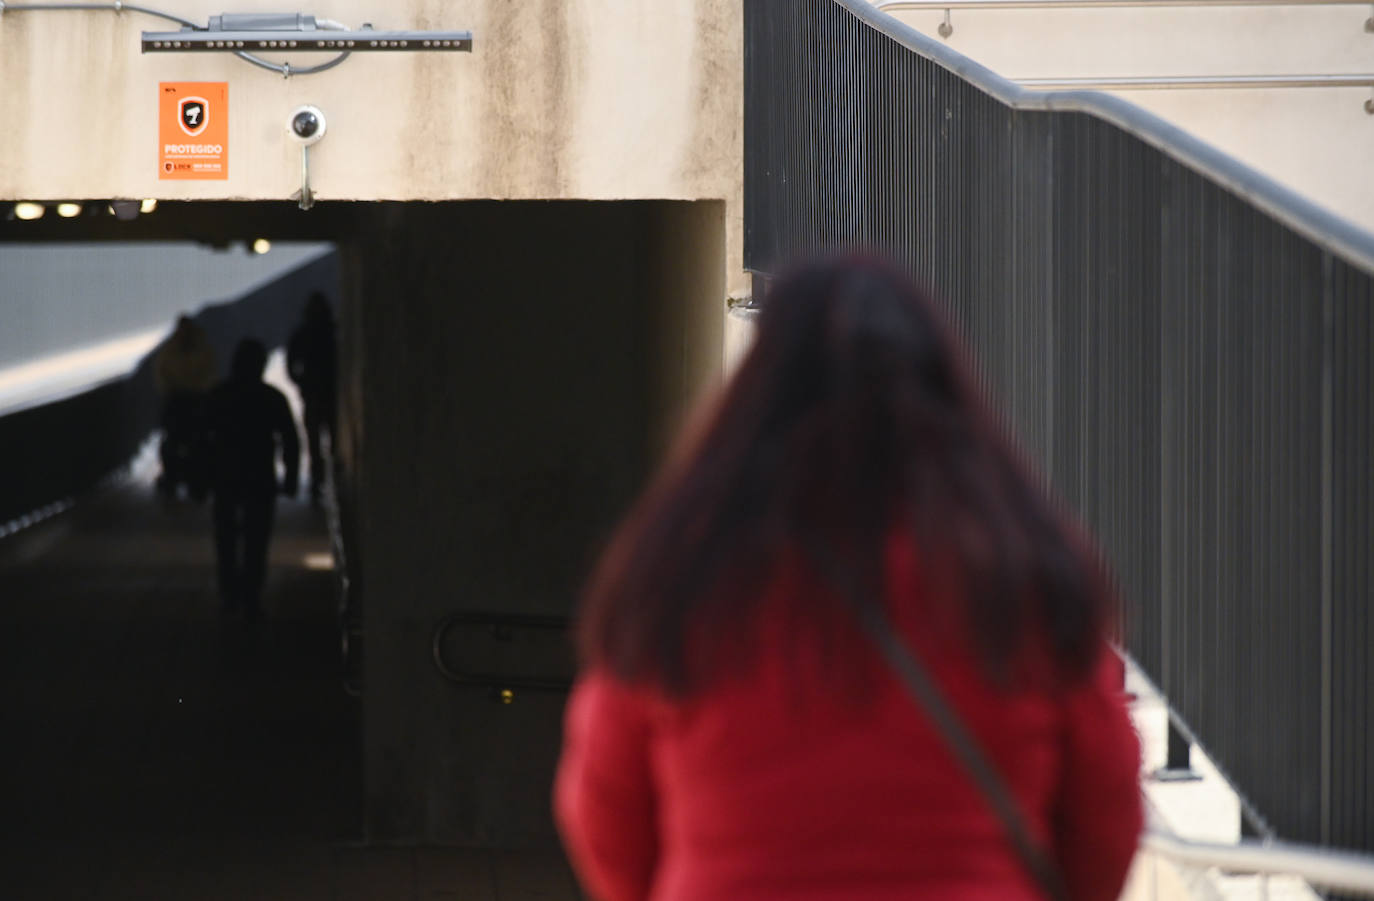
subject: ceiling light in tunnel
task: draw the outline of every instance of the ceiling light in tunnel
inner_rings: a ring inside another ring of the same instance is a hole
[[[15,205],[14,210],[14,216],[21,220],[29,221],[42,218],[45,212],[45,207],[41,204],[29,202],[20,202]]]
[[[304,555],[301,562],[303,567],[310,570],[321,571],[329,571],[334,569],[334,559],[332,553],[308,553]]]
[[[271,242],[264,238],[260,238],[253,241],[250,246],[253,253],[260,255],[268,253],[271,249]]]
[[[57,214],[63,218],[72,218],[80,215],[82,211],[82,205],[78,203],[66,202],[57,205],[56,210]]]
[[[140,205],[140,213],[147,214],[154,212],[156,210],[158,202],[156,199],[143,199]]]

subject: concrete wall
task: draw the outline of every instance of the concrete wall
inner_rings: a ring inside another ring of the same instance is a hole
[[[564,697],[558,693],[519,693],[509,706],[493,699],[489,689],[445,682],[430,656],[435,625],[452,611],[566,615],[601,543],[645,478],[661,440],[693,394],[720,369],[724,204],[469,203],[389,207],[371,232],[345,243],[345,301],[341,325],[345,371],[343,443],[365,629],[364,702],[368,835],[373,840],[418,840],[500,845],[550,844],[549,793]]]
[[[1344,6],[979,10],[953,10],[949,45],[1008,78],[1326,74],[1369,73],[1374,37],[1363,29],[1369,6]],[[1116,93],[1178,125],[1352,221],[1374,230],[1374,171],[1367,163],[1374,154],[1374,118],[1362,108],[1372,91],[1364,88],[1217,90],[1135,90]],[[893,13],[896,18],[937,39],[943,11]]]
[[[650,356],[647,372],[650,382],[650,447],[655,459],[664,452],[704,389],[717,383],[717,375],[723,371],[729,344],[726,335],[728,323],[720,304],[705,303],[706,292],[714,288],[723,297],[724,279],[712,274],[724,271],[726,230],[725,205],[717,203],[644,205],[638,212],[642,219],[637,277],[643,302],[650,316],[647,349]]]
[[[321,199],[713,199],[727,201],[731,287],[739,287],[742,44],[740,0],[396,0],[327,0],[303,10],[355,27],[472,29],[474,52],[357,54],[334,70],[286,79],[223,54],[139,54],[139,31],[176,28],[153,17],[105,11],[0,13],[0,199],[122,198],[285,199],[300,187],[300,151],[284,134],[289,111],[308,101],[326,111],[329,134],[312,152],[312,182]],[[229,172],[225,181],[163,181],[158,178],[157,88],[160,81],[223,81],[229,84]],[[175,13],[198,23],[224,11],[222,0],[178,0]],[[278,0],[242,0],[232,12],[282,11]],[[274,57],[300,66],[328,58],[324,53]]]

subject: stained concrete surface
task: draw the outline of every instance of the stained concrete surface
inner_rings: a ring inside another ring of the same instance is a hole
[[[154,501],[146,481],[125,479],[65,515],[0,542],[0,825],[0,897],[10,899],[422,899],[489,901],[577,898],[567,866],[556,852],[519,853],[443,848],[380,848],[361,845],[360,709],[341,684],[334,575],[307,565],[329,552],[320,517],[301,502],[280,506],[265,603],[266,619],[254,633],[217,612],[207,508]]]
[[[437,625],[452,614],[567,616],[609,534],[643,484],[691,401],[720,380],[724,206],[718,203],[479,203],[383,205],[366,238],[342,243],[340,489],[355,535],[358,593],[366,637],[365,744],[368,830],[379,839],[519,847],[557,847],[549,804],[565,699],[561,694],[523,691],[513,705],[494,704],[489,687],[456,685],[439,678],[428,653]],[[558,671],[567,654],[550,643],[521,650],[525,672]]]

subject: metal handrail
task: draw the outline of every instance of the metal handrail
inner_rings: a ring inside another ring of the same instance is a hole
[[[873,7],[885,12],[906,11],[943,11],[944,19],[937,29],[942,38],[949,38],[954,32],[951,16],[951,10],[1084,9],[1111,8],[1174,8],[1290,6],[1314,6],[1369,5],[1369,0],[874,0]],[[1374,16],[1365,21],[1365,31],[1374,32]]]
[[[885,11],[938,11],[950,9],[1048,9],[1115,8],[1269,6],[1317,6],[1348,5],[1369,6],[1368,0],[875,0],[873,7]]]
[[[938,27],[939,35],[949,39],[954,30],[950,14],[952,10],[1081,9],[1114,8],[1150,8],[1272,6],[1314,6],[1369,5],[1369,0],[874,0],[873,7],[886,12],[903,11],[944,11],[944,20]],[[1374,17],[1365,22],[1365,31],[1374,31]]]
[[[862,0],[831,0],[856,18],[922,57],[938,65],[1015,110],[1077,112],[1094,116],[1132,135],[1241,198],[1316,245],[1367,272],[1374,273],[1374,234],[1336,215],[1177,126],[1120,97],[1091,90],[1036,91],[1015,83]]]
[[[1025,87],[1043,90],[1166,90],[1189,89],[1253,89],[1374,87],[1374,74],[1352,74],[1171,76],[1077,77],[1016,79],[1017,83]]]
[[[518,688],[540,691],[568,691],[572,684],[571,678],[532,676],[513,676],[496,673],[470,672],[451,667],[444,658],[443,647],[449,631],[455,625],[484,625],[495,629],[520,628],[566,632],[570,624],[569,617],[556,616],[483,612],[455,612],[441,619],[434,628],[431,643],[432,658],[436,668],[444,678],[456,683],[497,689]]]
[[[1294,875],[1316,886],[1374,897],[1374,856],[1311,846],[1278,842],[1242,842],[1234,845],[1191,841],[1167,832],[1151,829],[1141,839],[1142,849],[1174,862],[1203,867],[1215,867],[1223,871],[1267,875]]]

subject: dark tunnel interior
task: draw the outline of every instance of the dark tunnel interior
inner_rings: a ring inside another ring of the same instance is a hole
[[[254,885],[309,898],[309,873],[330,872],[335,890],[369,868],[406,867],[419,885],[449,867],[478,867],[483,880],[547,878],[556,891],[574,891],[556,845],[547,805],[570,661],[566,624],[589,564],[698,390],[720,374],[724,210],[719,202],[321,203],[308,214],[278,203],[167,203],[129,223],[109,219],[0,223],[0,244],[22,241],[333,241],[337,252],[199,314],[224,361],[246,333],[280,349],[312,290],[329,293],[337,317],[338,394],[331,497],[320,511],[300,496],[278,502],[261,623],[250,628],[217,609],[208,508],[187,500],[157,500],[152,489],[159,404],[146,357],[130,376],[0,418],[0,521],[71,502],[71,509],[0,539],[0,684],[8,698],[3,792],[14,814],[5,819],[5,868],[20,897],[139,896],[148,885],[203,886],[223,877],[225,897],[258,897]],[[534,854],[545,864],[521,865],[515,853]]]

